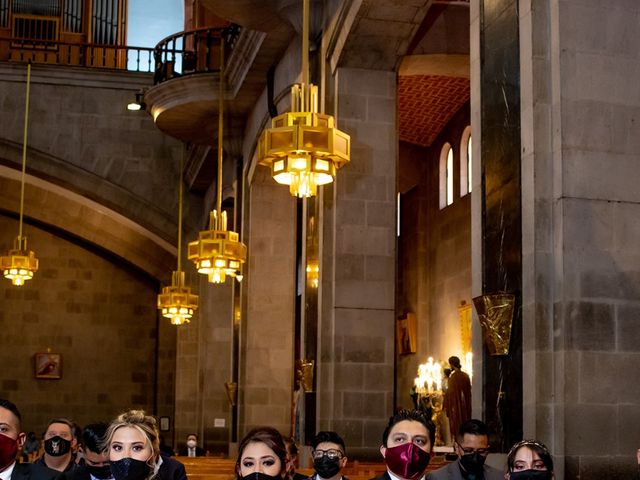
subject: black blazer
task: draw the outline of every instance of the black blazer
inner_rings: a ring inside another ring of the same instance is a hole
[[[196,457],[205,456],[205,452],[203,448],[202,448],[196,445],[195,450]],[[182,456],[187,457],[188,455],[188,447],[185,447],[179,450],[179,456]]]
[[[79,465],[72,470],[64,472],[58,478],[58,480],[91,480],[90,473],[88,469],[85,465]]]
[[[48,468],[48,467],[33,463],[16,463],[11,476],[11,480],[56,480],[62,473]]]
[[[162,462],[159,468],[156,476],[154,480],[187,480],[187,476],[185,467],[182,463],[170,457],[165,456],[161,454]]]
[[[391,480],[391,478],[387,470],[381,476],[370,479],[373,480]]]

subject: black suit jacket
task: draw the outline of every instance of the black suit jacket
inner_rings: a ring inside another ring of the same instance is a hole
[[[11,476],[11,480],[56,480],[62,473],[48,468],[48,467],[33,463],[16,463]]]
[[[182,463],[172,458],[167,456],[161,455],[162,463],[159,468],[156,476],[154,480],[187,480],[187,476],[185,467]]]
[[[195,449],[196,457],[205,456],[205,452],[203,448],[196,446]],[[188,456],[188,447],[185,447],[179,450],[179,456],[189,457]]]
[[[63,472],[57,480],[91,480],[90,473],[88,469],[85,465],[78,465],[76,468],[70,471]]]
[[[381,476],[370,479],[373,480],[391,480],[391,478],[387,470]]]

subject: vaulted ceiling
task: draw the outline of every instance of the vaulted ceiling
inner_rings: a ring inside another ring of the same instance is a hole
[[[451,118],[470,98],[469,65],[469,0],[362,0],[350,30],[351,43],[344,47],[342,61],[378,61],[378,68],[398,68],[398,58],[403,59],[398,70],[399,131],[401,140],[423,146],[429,146]],[[266,70],[280,58],[299,26],[297,19],[300,0],[201,0],[203,5],[220,16],[248,28],[262,31],[267,34],[264,42],[252,71],[253,92],[257,94],[266,85]],[[372,36],[366,34],[366,27],[386,24],[391,25],[384,30],[376,29],[377,44],[372,44]],[[323,1],[311,0],[312,9],[321,7]],[[383,44],[394,44],[396,49],[390,52]],[[395,36],[389,42],[384,32]],[[327,0],[325,4],[338,4]],[[398,29],[407,32],[400,35]]]

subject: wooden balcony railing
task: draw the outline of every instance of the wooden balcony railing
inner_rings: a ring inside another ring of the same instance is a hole
[[[225,38],[225,58],[229,58],[229,53],[233,48],[239,33],[239,26],[231,25],[223,28],[204,28],[188,31],[180,32],[165,38],[157,44],[154,50],[155,68],[154,85],[176,77],[201,73],[218,72],[220,65],[220,39]]]
[[[38,40],[19,38],[0,38],[0,61],[27,62],[57,65],[123,70],[152,73],[155,69],[154,48],[93,44]]]

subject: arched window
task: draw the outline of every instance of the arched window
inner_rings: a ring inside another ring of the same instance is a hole
[[[441,151],[439,166],[440,188],[440,207],[441,209],[453,203],[453,153],[451,145],[449,143],[445,143]]]
[[[460,145],[460,197],[472,192],[472,146],[471,127],[467,125],[462,135]]]

